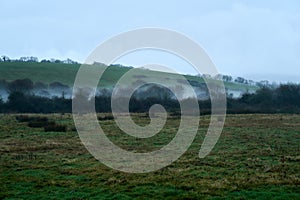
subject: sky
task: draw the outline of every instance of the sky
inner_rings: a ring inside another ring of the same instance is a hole
[[[296,0],[262,0],[217,0],[211,1],[193,0],[179,1],[163,0],[140,1],[136,0],[118,1],[114,0],[104,1],[80,0],[76,1],[46,0],[41,1],[31,0],[0,0],[0,55],[6,55],[12,58],[18,58],[22,56],[35,56],[41,59],[45,58],[72,59],[83,63],[88,55],[100,44],[111,37],[123,32],[139,28],[150,27],[164,28],[174,30],[187,36],[202,46],[213,61],[220,73],[243,77],[255,80],[266,80],[282,82],[300,82],[300,1]],[[145,51],[130,54],[119,59],[116,63],[134,66],[138,66],[149,63],[160,63],[171,67],[183,74],[195,74],[196,72],[189,64],[173,55],[156,51]]]

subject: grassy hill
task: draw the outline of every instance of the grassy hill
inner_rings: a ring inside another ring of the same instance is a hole
[[[8,81],[12,81],[17,79],[21,79],[28,78],[35,82],[39,81],[45,83],[50,83],[56,81],[69,85],[73,84],[76,74],[80,66],[79,64],[71,64],[49,63],[37,63],[31,62],[33,63],[21,62],[0,62],[0,79],[4,79]]]
[[[42,82],[47,84],[58,81],[69,86],[73,85],[77,72],[81,64],[46,63],[26,62],[0,62],[0,80],[4,79],[8,81],[13,81],[17,79],[21,79],[28,78],[35,82]],[[103,86],[110,87],[125,73],[130,70],[130,68],[114,66],[110,66],[105,72],[101,80],[101,83]],[[225,87],[230,90],[251,91],[255,91],[258,87],[235,83],[231,82],[225,82]],[[174,74],[147,70],[147,74],[152,75],[156,77],[167,77],[170,79],[176,79],[176,75]],[[192,81],[196,81],[200,83],[204,83],[204,81],[201,77],[186,75],[187,80]],[[139,75],[144,75],[146,70],[140,69],[135,76]],[[131,77],[134,79],[135,77]]]

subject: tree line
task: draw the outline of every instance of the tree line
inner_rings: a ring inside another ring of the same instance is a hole
[[[39,59],[37,57],[31,56],[27,56],[21,57],[18,59],[13,59],[7,56],[4,55],[0,57],[0,62],[33,62],[50,63],[55,63],[72,64],[80,64],[76,61],[74,61],[69,58],[65,59],[67,60],[53,59],[55,58],[47,59],[42,59],[40,62]]]
[[[300,84],[283,84],[275,88],[264,87],[253,93],[245,93],[239,98],[235,98],[227,97],[227,113],[300,113]],[[4,101],[0,96],[0,113],[72,113],[72,98],[67,98],[63,95],[54,97],[38,96],[30,92],[33,83],[28,80],[18,81],[9,83],[9,95],[7,101]],[[130,101],[129,110],[132,112],[148,112],[150,107],[155,104],[162,104],[168,112],[176,112],[180,111],[180,106],[178,101],[168,89],[155,86],[143,90],[143,93],[138,95],[133,95]],[[95,97],[95,108],[97,112],[111,112],[111,100],[110,93],[104,91]],[[210,100],[198,100],[201,114],[209,114],[211,105]],[[89,95],[82,92],[77,92],[73,98],[79,98],[83,101],[89,101]],[[183,101],[187,101],[190,99],[186,99]]]
[[[256,93],[251,94],[246,92],[241,98],[235,99],[228,99],[228,112],[233,113],[300,113],[300,84],[282,84],[276,88],[272,88],[264,87],[256,91]]]

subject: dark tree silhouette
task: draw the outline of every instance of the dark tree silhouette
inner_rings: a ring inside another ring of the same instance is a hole
[[[33,82],[29,79],[18,79],[8,84],[8,87],[9,93],[16,92],[29,93],[30,93],[30,92],[33,88]]]

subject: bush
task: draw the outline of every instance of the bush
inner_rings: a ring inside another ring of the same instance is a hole
[[[67,127],[65,125],[49,124],[48,125],[44,127],[44,131],[47,132],[65,132],[67,131]]]
[[[28,127],[35,128],[49,127],[54,126],[56,125],[54,121],[49,121],[47,117],[37,117],[39,116],[32,117],[25,115],[20,115],[15,117],[18,122],[28,122]]]
[[[171,116],[175,117],[180,116],[181,116],[181,112],[177,111],[173,112],[171,112],[170,115]]]
[[[19,122],[28,122],[29,120],[29,116],[23,115],[18,115],[20,116],[16,116],[15,119]]]
[[[42,121],[33,121],[28,123],[28,127],[35,128],[39,128],[51,125],[55,125],[55,124],[54,122]]]
[[[42,122],[48,122],[48,118],[46,117],[31,117],[31,121]]]
[[[71,131],[76,132],[77,132],[77,128],[74,126],[70,128]]]
[[[65,132],[67,131],[67,127],[63,125],[58,125],[53,121],[49,121],[47,117],[32,117],[25,115],[20,115],[15,117],[18,122],[28,122],[28,127],[35,128],[41,128],[43,127],[45,132]]]
[[[18,122],[48,122],[48,118],[46,117],[30,117],[26,115],[20,115],[15,117]]]
[[[114,120],[114,117],[112,116],[103,116],[105,117],[99,116],[98,119],[100,121],[113,120]]]

